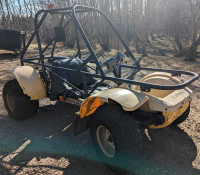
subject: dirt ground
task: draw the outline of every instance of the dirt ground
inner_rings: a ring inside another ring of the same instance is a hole
[[[57,102],[51,102],[47,99],[40,101],[40,109],[36,115],[32,118],[24,121],[15,121],[9,118],[3,104],[2,95],[3,86],[8,80],[12,79],[12,75],[7,71],[19,65],[19,57],[11,52],[0,51],[0,174],[13,174],[17,175],[24,174],[44,174],[61,175],[59,174],[80,175],[89,174],[102,175],[106,174],[110,175],[114,174],[104,165],[100,161],[97,156],[91,140],[89,130],[78,136],[73,136],[74,118],[74,113],[80,109],[70,105]],[[152,152],[150,158],[152,160],[148,167],[145,167],[144,174],[167,174],[176,174],[195,175],[200,174],[200,85],[200,81],[198,80],[189,86],[194,92],[194,96],[191,105],[191,111],[189,116],[186,121],[181,124],[179,128],[169,129],[154,131],[150,131],[150,135],[152,139]],[[194,71],[200,74],[200,60],[187,62],[183,62],[183,58],[174,58],[173,56],[163,57],[150,55],[149,57],[142,60],[142,64],[146,66],[155,67],[182,69]],[[185,80],[186,76],[181,79]]]

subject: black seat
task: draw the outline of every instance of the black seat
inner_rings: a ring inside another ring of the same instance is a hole
[[[76,72],[72,72],[59,69],[55,68],[58,67],[73,69],[76,69],[84,62],[78,58],[71,58],[61,59],[64,57],[56,57],[52,63],[52,66],[54,66],[52,69],[52,76],[51,74],[52,81],[51,88],[52,92],[52,96],[57,97],[57,96],[62,94],[63,92],[68,90],[69,91],[73,89],[70,85],[59,78],[54,74],[56,74],[62,78],[63,79],[80,89],[83,89],[83,77],[80,73]],[[96,80],[92,77],[86,76],[88,91],[96,82]],[[89,72],[88,68],[86,66],[82,68],[82,71],[87,72]],[[105,84],[100,87],[97,89],[101,90],[105,89],[107,85]],[[81,93],[78,93],[78,97],[80,94]],[[75,98],[74,96],[70,98]]]
[[[83,84],[83,76],[80,76],[80,73],[76,72],[72,72],[66,71],[59,69],[53,68],[53,72],[57,74],[68,81],[75,86],[81,88],[80,86],[84,85]],[[83,62],[83,61],[77,58],[76,59],[72,58],[68,58],[66,59],[56,60],[52,62],[52,66],[59,67],[67,68],[76,70]],[[89,86],[93,85],[96,81],[93,77],[88,77],[88,76],[86,77],[87,81],[87,85]],[[89,72],[88,68],[86,67],[87,66],[83,67],[82,71],[87,72]]]
[[[69,59],[69,57],[50,57],[49,59],[48,57],[48,61],[51,65],[53,62],[53,61],[67,59]]]

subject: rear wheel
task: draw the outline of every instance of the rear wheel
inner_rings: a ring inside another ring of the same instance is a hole
[[[20,120],[28,118],[32,116],[38,111],[39,107],[39,101],[37,100],[30,100],[30,97],[24,94],[16,79],[15,79],[6,83],[3,89],[3,97],[4,103],[9,115],[14,119]]]
[[[103,163],[104,163],[108,166],[113,170],[123,172],[132,172],[140,174],[144,169],[143,165],[144,155],[144,147],[148,140],[145,134],[144,129],[140,129],[130,114],[122,109],[121,106],[117,105],[110,104],[106,104],[97,109],[93,116],[91,120],[90,127],[91,135],[98,154]]]

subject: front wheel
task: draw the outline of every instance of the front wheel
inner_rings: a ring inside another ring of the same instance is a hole
[[[107,104],[97,109],[91,119],[90,128],[92,139],[96,148],[98,154],[103,163],[104,163],[112,169],[122,172],[131,172],[140,174],[144,169],[143,165],[144,155],[144,147],[148,140],[145,134],[144,129],[139,128],[130,113],[124,111],[119,105]]]
[[[3,97],[4,103],[9,115],[14,119],[19,120],[25,119],[30,117],[32,116],[38,111],[39,107],[39,101],[37,100],[30,100],[30,97],[24,94],[16,79],[15,79],[6,83],[3,89]]]

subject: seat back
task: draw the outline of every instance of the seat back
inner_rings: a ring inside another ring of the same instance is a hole
[[[60,76],[64,79],[65,79],[75,86],[78,87],[83,85],[83,76],[82,76],[77,72],[71,72],[59,69],[53,68],[52,71]],[[74,69],[74,70],[78,68],[83,62],[83,61],[77,58],[68,58],[66,59],[56,60],[52,62],[52,65],[56,67],[60,67],[65,68]],[[88,87],[89,86],[92,85],[97,81],[92,77],[89,77],[87,76],[86,78]],[[86,66],[82,68],[82,71],[87,72],[89,72],[88,68]]]

